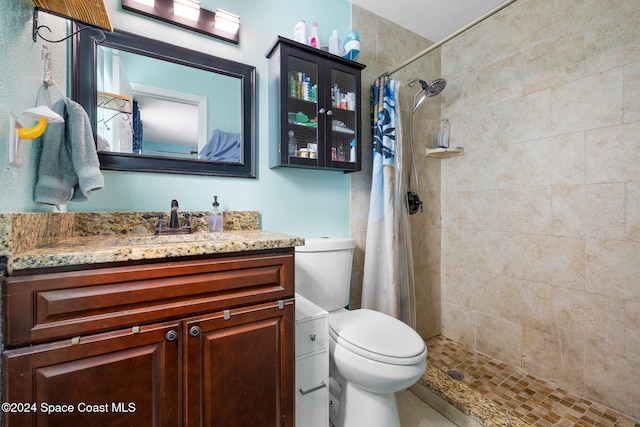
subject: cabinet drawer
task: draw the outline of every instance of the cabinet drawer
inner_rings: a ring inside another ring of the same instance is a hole
[[[328,383],[329,367],[328,353],[324,352],[308,357],[296,360],[296,425],[310,427],[325,427],[328,425],[329,397]]]
[[[296,323],[296,341],[295,345],[296,349],[296,357],[323,350],[328,350],[328,339],[327,320],[325,317],[308,321]]]
[[[293,253],[252,255],[115,267],[88,270],[6,277],[4,289],[6,329],[6,346],[11,347],[98,332],[125,326],[131,326],[257,303],[289,298],[294,295],[293,264]]]

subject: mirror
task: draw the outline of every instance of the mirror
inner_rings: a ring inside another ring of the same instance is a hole
[[[89,117],[96,142],[102,169],[243,177],[255,178],[255,67],[216,57],[121,31],[116,30],[112,33],[105,33],[106,39],[98,44],[89,32],[83,31],[73,36],[71,65],[72,73],[72,98],[84,107]],[[73,32],[83,27],[74,23]]]

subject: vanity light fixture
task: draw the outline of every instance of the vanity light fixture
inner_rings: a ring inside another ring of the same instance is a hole
[[[58,114],[46,106],[42,105],[37,107],[28,109],[23,111],[23,116],[33,119],[38,120],[38,124],[30,128],[22,128],[21,124],[12,117],[10,117],[9,146],[9,154],[8,159],[10,164],[17,165],[22,165],[22,153],[20,141],[28,139],[35,139],[42,135],[46,129],[48,122],[55,123],[63,123],[64,119]]]
[[[199,20],[200,10],[200,2],[197,0],[174,0],[174,14],[182,17],[191,21],[197,22]]]
[[[202,8],[199,0],[121,0],[122,8],[126,10],[164,21],[194,31],[236,44],[239,44],[239,34],[240,20],[239,16],[230,13],[219,9],[215,12]]]
[[[239,16],[225,11],[217,8],[215,15],[214,22],[214,28],[218,29],[227,33],[237,35],[239,30],[240,24],[240,20]]]

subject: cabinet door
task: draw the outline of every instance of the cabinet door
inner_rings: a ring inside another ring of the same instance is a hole
[[[300,50],[285,47],[282,53],[281,84],[283,93],[281,93],[281,126],[280,147],[281,163],[306,167],[325,167],[324,149],[325,117],[327,109],[324,103],[326,99],[323,90],[327,91],[322,86],[324,79],[321,73],[324,72],[322,59]]]
[[[78,342],[70,340],[6,351],[3,355],[3,402],[14,402],[16,406],[3,413],[4,427],[34,426],[178,426],[180,417],[179,398],[179,382],[180,322],[171,322],[142,327],[137,331],[130,330],[113,332],[80,338]]]
[[[330,98],[326,100],[327,110],[326,116],[325,155],[325,164],[327,168],[339,169],[347,171],[356,171],[361,169],[361,151],[360,142],[361,138],[359,134],[361,125],[360,98],[360,90],[361,80],[360,71],[340,63],[329,60],[325,62],[327,69],[325,74],[328,80],[324,86],[330,88]]]
[[[183,325],[186,343],[186,349],[184,369],[185,426],[204,426],[239,427],[294,426],[294,299],[289,299],[281,309],[278,302],[257,305],[185,320]]]

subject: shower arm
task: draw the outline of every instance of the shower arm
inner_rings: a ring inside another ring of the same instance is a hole
[[[385,76],[389,76],[409,65],[422,57],[432,51],[481,22],[502,10],[517,0],[508,0],[475,20],[434,44],[405,61],[395,68],[380,75],[379,78]]]

